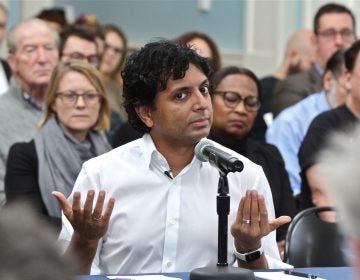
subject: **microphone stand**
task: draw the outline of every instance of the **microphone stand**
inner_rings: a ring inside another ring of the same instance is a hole
[[[245,279],[250,280],[255,279],[254,273],[250,270],[236,267],[228,266],[227,258],[228,244],[228,217],[230,209],[230,201],[228,181],[227,177],[228,171],[222,168],[219,168],[220,177],[218,183],[217,205],[218,223],[218,261],[216,267],[210,267],[198,268],[191,271],[190,276],[190,280],[238,280]]]

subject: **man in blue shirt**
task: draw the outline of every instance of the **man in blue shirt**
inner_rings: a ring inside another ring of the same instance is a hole
[[[300,192],[301,182],[299,173],[300,169],[298,158],[298,151],[309,126],[312,120],[320,113],[336,107],[344,103],[347,91],[345,87],[344,74],[344,56],[343,51],[337,51],[328,61],[323,78],[323,90],[306,98],[298,103],[284,110],[279,116],[275,118],[273,122],[268,129],[266,135],[266,141],[277,146],[285,162],[285,167],[289,174],[291,186],[295,196]]]

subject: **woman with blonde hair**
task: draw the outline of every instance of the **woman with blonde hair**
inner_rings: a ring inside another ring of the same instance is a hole
[[[25,143],[16,143],[10,148],[5,179],[5,190],[8,204],[16,200],[25,200],[37,211],[48,217],[60,228],[61,212],[56,200],[51,195],[52,191],[62,191],[68,196],[71,192],[75,181],[83,163],[87,160],[110,150],[111,148],[104,133],[109,128],[109,108],[104,88],[98,71],[91,64],[73,60],[63,63],[59,63],[53,72],[49,85],[45,94],[44,114],[39,124],[40,129],[32,141]]]

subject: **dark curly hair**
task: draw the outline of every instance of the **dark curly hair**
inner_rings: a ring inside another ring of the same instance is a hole
[[[144,124],[137,114],[135,108],[140,105],[150,106],[152,109],[156,109],[154,106],[154,100],[157,93],[166,89],[168,80],[171,79],[177,80],[183,78],[191,63],[203,72],[208,78],[211,73],[210,67],[207,59],[200,56],[193,50],[189,47],[183,44],[179,44],[166,40],[161,40],[146,44],[143,48],[129,56],[126,62],[124,70],[122,74],[124,85],[124,106],[128,115],[128,120],[134,129],[142,133],[147,133],[151,129]]]

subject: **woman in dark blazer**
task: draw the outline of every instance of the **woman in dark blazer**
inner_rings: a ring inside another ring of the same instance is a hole
[[[260,85],[258,79],[254,73],[247,69],[235,67],[225,67],[216,72],[211,78],[210,87],[213,104],[213,123],[209,138],[245,156],[262,167],[267,178],[272,192],[275,211],[276,216],[286,215],[294,217],[296,209],[295,202],[287,173],[285,169],[284,162],[279,151],[275,146],[254,140],[248,137],[257,115],[261,100]],[[277,231],[277,237],[280,253],[283,252],[285,238],[288,225],[280,227]]]

